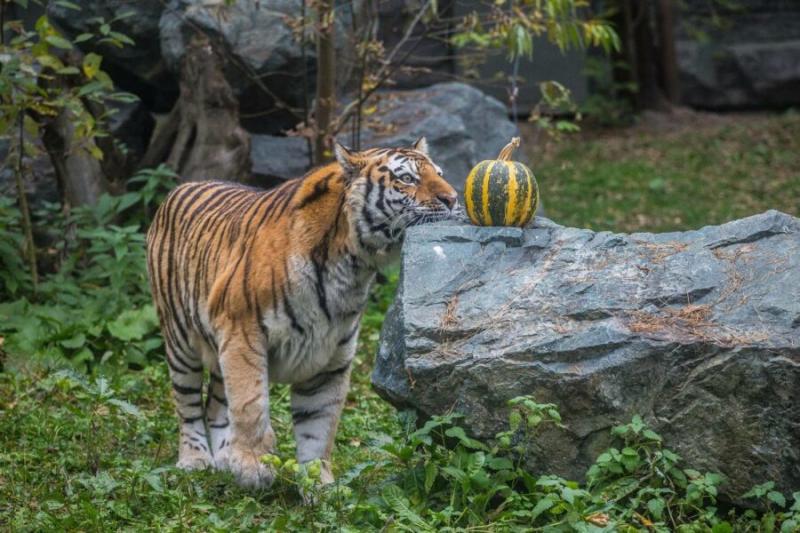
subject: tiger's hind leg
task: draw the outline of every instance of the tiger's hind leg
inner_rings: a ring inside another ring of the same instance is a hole
[[[202,362],[198,356],[180,349],[173,343],[168,340],[166,344],[166,350],[176,410],[179,419],[180,427],[178,459],[177,466],[186,470],[205,469],[213,464],[213,460],[207,437],[202,396],[203,370]]]
[[[346,362],[328,371],[321,373],[307,381],[292,385],[291,407],[297,450],[297,459],[299,463],[304,463],[317,459],[322,460],[320,481],[324,484],[332,483],[334,479],[330,466],[330,460],[338,424],[348,391],[350,381],[351,359]]]
[[[206,416],[215,468],[228,471],[231,440],[230,433],[230,419],[228,413],[228,403],[225,391],[221,368],[218,362],[214,360],[209,369],[210,379],[207,390],[206,399]]]

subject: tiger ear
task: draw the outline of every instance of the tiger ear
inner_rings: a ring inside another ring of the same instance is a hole
[[[358,154],[352,150],[337,142],[334,145],[334,151],[336,159],[344,171],[345,175],[351,176],[358,172],[360,168]]]
[[[426,136],[422,136],[412,145],[412,149],[421,152],[426,155],[428,155],[428,143],[425,137]]]

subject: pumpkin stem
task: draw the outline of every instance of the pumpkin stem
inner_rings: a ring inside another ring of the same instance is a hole
[[[520,137],[514,137],[501,151],[496,160],[505,161],[509,161],[511,157],[514,150],[519,147],[520,143]]]

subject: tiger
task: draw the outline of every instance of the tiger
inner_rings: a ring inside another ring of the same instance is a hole
[[[156,212],[147,234],[147,264],[152,296],[158,314],[180,430],[177,467],[188,470],[211,468],[231,472],[240,486],[258,488],[271,486],[276,472],[259,458],[275,450],[276,438],[269,417],[269,384],[289,383],[291,411],[298,463],[320,460],[322,484],[334,482],[331,459],[335,435],[348,390],[361,319],[376,274],[398,257],[405,230],[412,225],[455,218],[460,209],[456,192],[430,157],[424,136],[408,147],[353,150],[336,143],[333,161],[268,191],[224,181],[187,182],[173,189]]]

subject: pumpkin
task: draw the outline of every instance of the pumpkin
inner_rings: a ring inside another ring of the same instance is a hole
[[[484,160],[474,167],[466,179],[464,196],[467,214],[475,225],[488,226],[525,226],[533,217],[539,202],[538,185],[531,170],[523,164],[510,159],[513,152],[520,144],[520,137],[516,137],[501,150],[496,160]]]

